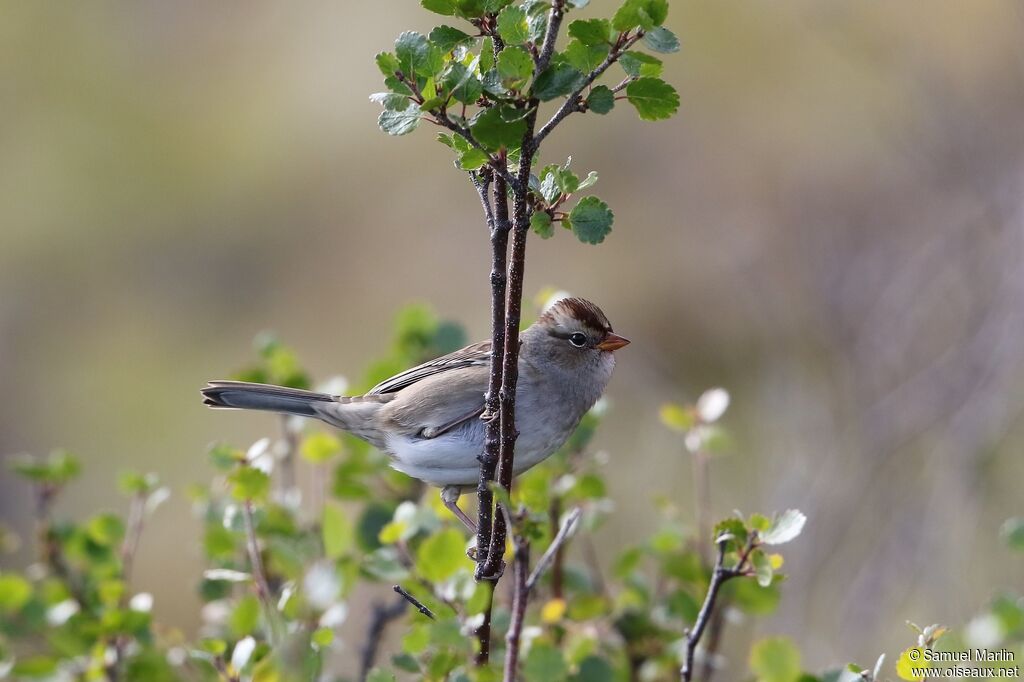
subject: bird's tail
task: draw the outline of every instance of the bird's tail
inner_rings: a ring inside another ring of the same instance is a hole
[[[204,404],[214,408],[229,408],[263,410],[309,417],[322,418],[323,412],[316,409],[318,404],[337,402],[338,397],[322,393],[270,385],[236,381],[212,381],[200,391],[204,397]]]

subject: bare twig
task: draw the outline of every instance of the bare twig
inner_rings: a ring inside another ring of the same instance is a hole
[[[536,564],[526,583],[527,592],[532,589],[567,541],[571,538],[582,514],[582,508],[576,507],[569,514],[551,543]]]
[[[390,605],[385,605],[379,602],[375,604],[367,631],[367,638],[361,652],[359,680],[365,681],[376,660],[377,654],[381,640],[389,623],[401,616],[406,610],[407,602],[403,596]]]
[[[278,615],[273,600],[265,572],[255,531],[255,525],[253,515],[253,504],[251,499],[245,499],[243,506],[243,515],[245,526],[247,550],[257,596],[263,608],[272,646],[280,639]]]
[[[748,539],[736,565],[730,569],[724,566],[725,555],[728,540],[723,537],[716,540],[717,554],[710,584],[703,603],[693,627],[685,632],[685,648],[684,661],[680,671],[680,678],[682,682],[691,682],[693,671],[693,661],[696,648],[711,618],[717,597],[722,586],[726,581],[739,576],[745,575],[746,565],[751,553],[756,546],[756,536],[752,534]]]
[[[633,45],[643,37],[644,31],[639,31],[635,34],[627,38],[620,38],[603,62],[587,75],[581,85],[570,94],[556,112],[540,129],[534,138],[534,143],[539,145],[565,117],[574,112],[581,110],[581,93],[597,79]]]
[[[397,584],[393,586],[393,590],[411,604],[422,614],[434,621],[436,618],[433,612],[415,597],[401,586]]]
[[[486,606],[483,612],[483,619],[474,633],[478,642],[478,646],[474,661],[477,666],[482,666],[488,664],[490,653],[490,647],[494,590],[495,583],[488,581],[482,583],[484,589],[489,589]]]
[[[538,73],[547,67],[553,54],[557,37],[564,15],[565,0],[553,0],[551,9],[548,16],[548,22],[542,46],[536,60],[536,72]]]
[[[123,542],[120,553],[122,568],[122,577],[125,583],[130,582],[134,559],[139,543],[144,523],[146,499],[148,495],[144,492],[138,492],[131,498],[128,521],[128,529]]]
[[[475,138],[469,128],[460,125],[451,119],[445,112],[433,109],[430,113],[435,117],[434,122],[462,136],[472,146],[486,155],[488,159],[488,164],[493,171],[502,177],[509,186],[515,187],[517,183],[516,179],[509,173],[505,164],[499,159],[486,150]]]
[[[506,655],[504,665],[504,682],[515,682],[517,675],[520,643],[529,593],[527,582],[527,574],[529,566],[529,542],[520,535],[515,535],[515,549],[513,563],[513,573],[514,587],[511,619],[506,636]]]

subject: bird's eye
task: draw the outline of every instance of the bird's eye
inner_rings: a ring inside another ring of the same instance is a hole
[[[569,335],[569,340],[572,345],[578,348],[582,348],[586,345],[587,339],[586,335],[580,332],[576,332]]]

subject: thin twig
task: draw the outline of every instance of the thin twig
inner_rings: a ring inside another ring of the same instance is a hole
[[[401,586],[397,584],[393,586],[393,590],[414,606],[420,613],[434,621],[436,618],[433,612],[415,597]]]
[[[710,584],[700,611],[692,629],[688,629],[685,634],[685,648],[684,661],[680,671],[680,679],[684,682],[691,682],[693,671],[693,665],[694,653],[714,610],[715,602],[722,586],[726,581],[745,574],[746,565],[751,553],[757,546],[756,536],[751,533],[736,565],[731,568],[725,568],[724,562],[728,540],[723,537],[716,540],[717,554]]]
[[[483,617],[482,621],[474,633],[478,642],[478,647],[474,659],[475,665],[479,667],[489,663],[491,635],[494,592],[495,583],[489,581],[485,581],[476,589],[489,589],[486,606],[482,613]]]
[[[564,544],[572,537],[583,511],[580,507],[576,507],[569,514],[549,546],[536,564],[526,583],[527,592],[532,590],[536,583],[546,570]]]
[[[520,644],[528,597],[527,574],[529,566],[529,542],[520,535],[515,535],[515,549],[513,561],[513,574],[514,586],[511,619],[506,636],[506,655],[504,665],[504,682],[515,682],[517,674]]]
[[[609,53],[603,62],[587,75],[581,85],[570,94],[556,112],[540,129],[534,138],[534,143],[539,145],[564,118],[575,111],[579,111],[581,104],[580,99],[581,93],[597,79],[633,45],[643,37],[644,31],[639,31],[633,36],[620,40],[621,44],[617,44]]]
[[[128,530],[123,541],[120,553],[122,568],[122,578],[126,584],[130,583],[134,559],[139,543],[143,529],[147,494],[142,491],[132,496],[129,512],[128,523]]]
[[[264,568],[256,535],[253,514],[253,504],[251,499],[245,499],[243,506],[243,515],[245,526],[247,551],[258,599],[263,607],[272,645],[279,641],[279,626],[276,608],[274,604]]]
[[[554,0],[548,16],[548,22],[542,46],[536,60],[536,72],[538,73],[544,70],[548,65],[553,54],[557,37],[564,15],[564,10],[565,0]]]
[[[402,615],[406,611],[407,602],[404,598],[400,598],[390,605],[385,605],[381,603],[375,603],[367,632],[367,638],[361,652],[360,671],[358,679],[365,682],[375,662],[380,644],[388,624]]]
[[[494,172],[501,176],[509,186],[516,186],[516,179],[511,175],[503,163],[484,148],[475,138],[469,128],[460,125],[451,119],[446,113],[439,110],[433,110],[429,112],[435,116],[434,122],[460,135],[469,142],[471,146],[484,153],[488,159],[488,164]]]

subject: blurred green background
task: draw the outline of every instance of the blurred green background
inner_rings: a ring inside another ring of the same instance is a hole
[[[712,463],[715,514],[800,507],[811,522],[787,555],[788,580],[778,615],[729,629],[726,650],[737,650],[755,632],[793,635],[811,668],[895,652],[909,640],[904,620],[962,625],[1000,585],[1021,588],[1022,561],[1001,548],[996,533],[1002,519],[1021,512],[1024,364],[1024,10],[1018,2],[754,2],[674,3],[667,25],[683,39],[683,53],[666,60],[666,76],[682,94],[681,114],[666,123],[641,124],[627,106],[606,117],[574,117],[546,143],[545,158],[600,172],[600,192],[617,214],[613,234],[599,248],[581,245],[567,233],[529,244],[528,296],[551,284],[597,301],[633,346],[623,352],[609,395],[614,407],[597,438],[611,458],[609,483],[619,509],[601,538],[608,557],[654,521],[657,495],[692,505],[690,467],[680,442],[657,421],[661,402],[692,399],[712,384],[732,391],[735,452]],[[269,415],[213,414],[202,407],[196,389],[248,361],[255,333],[273,328],[320,379],[339,372],[356,378],[390,339],[392,318],[408,301],[425,301],[481,339],[488,334],[487,239],[475,193],[427,128],[399,140],[379,133],[367,95],[381,88],[372,57],[404,29],[429,30],[433,18],[414,3],[143,2],[3,3],[0,11],[0,454],[70,448],[84,459],[86,475],[60,502],[58,515],[126,504],[115,495],[115,472],[124,468],[158,471],[177,493],[150,524],[137,562],[136,587],[154,592],[156,619],[190,631],[198,623],[199,529],[181,489],[211,477],[204,450],[216,438],[245,444],[278,427]],[[29,562],[31,496],[4,471],[0,487],[1,518],[26,539],[21,551],[0,559],[5,567]]]

